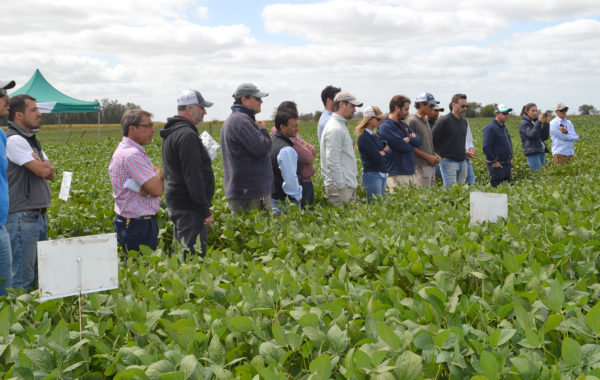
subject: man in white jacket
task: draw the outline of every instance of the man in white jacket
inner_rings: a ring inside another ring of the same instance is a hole
[[[352,118],[357,107],[361,107],[363,103],[357,100],[355,96],[347,92],[340,92],[335,96],[333,114],[325,126],[320,142],[321,170],[327,197],[334,206],[339,206],[356,199],[357,177],[357,166],[353,143],[346,122]]]

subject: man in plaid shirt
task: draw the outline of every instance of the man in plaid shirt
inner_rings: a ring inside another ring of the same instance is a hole
[[[155,216],[160,207],[160,199],[164,189],[164,173],[161,169],[153,165],[143,146],[151,143],[155,129],[151,120],[152,114],[140,109],[131,109],[124,112],[121,122],[124,137],[113,154],[109,167],[109,173],[112,185],[115,204],[114,228],[118,239],[125,251],[134,250],[138,251],[140,245],[145,245],[154,250],[157,246],[158,228]]]

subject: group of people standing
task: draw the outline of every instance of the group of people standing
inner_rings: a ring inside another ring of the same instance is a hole
[[[455,94],[450,101],[450,113],[438,119],[439,113],[445,111],[431,93],[420,94],[415,100],[416,113],[409,116],[411,100],[401,94],[391,97],[387,116],[376,106],[367,107],[356,130],[356,141],[351,137],[347,123],[363,104],[353,94],[329,85],[320,93],[324,108],[317,125],[322,175],[326,196],[333,205],[338,206],[356,200],[357,178],[356,146],[363,166],[362,181],[369,201],[387,191],[393,193],[408,185],[434,187],[436,177],[441,177],[445,186],[463,182],[474,183],[475,177],[470,160],[476,157],[472,133],[465,116],[468,107],[466,94]],[[141,109],[129,109],[122,115],[121,124],[123,136],[112,157],[108,169],[113,191],[115,217],[113,223],[118,240],[125,251],[138,250],[141,244],[156,250],[158,242],[158,225],[156,219],[164,193],[169,218],[173,225],[174,240],[182,244],[184,255],[206,254],[208,228],[214,221],[210,205],[215,192],[215,180],[211,158],[199,135],[197,127],[213,104],[195,90],[185,90],[177,99],[177,114],[169,119],[159,133],[162,140],[162,169],[153,164],[144,147],[152,142],[155,131],[151,113]],[[299,115],[296,103],[285,100],[277,109],[273,127],[270,132],[264,122],[255,119],[267,94],[250,83],[241,83],[234,92],[230,116],[224,121],[221,131],[222,164],[226,199],[231,212],[242,213],[257,209],[266,214],[281,215],[290,206],[307,207],[314,203],[313,164],[317,150],[299,135]],[[55,170],[36,138],[42,118],[35,99],[27,95],[17,95],[10,100],[6,91],[16,85],[14,81],[0,82],[0,117],[8,116],[8,133],[0,132],[0,277],[0,295],[9,287],[22,287],[29,291],[36,286],[37,241],[47,239],[47,210],[50,200],[48,181],[55,178]],[[544,167],[547,138],[552,135],[553,163],[560,165],[574,157],[573,142],[579,139],[572,124],[566,117],[567,107],[559,103],[555,111],[557,116],[550,122],[548,112],[538,116],[537,105],[530,103],[522,108],[520,130],[524,153],[532,170]],[[494,119],[483,130],[483,147],[493,187],[509,179],[513,157],[512,141],[505,125],[512,108],[499,104]]]

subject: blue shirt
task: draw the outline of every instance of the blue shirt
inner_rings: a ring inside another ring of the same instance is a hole
[[[288,146],[282,148],[277,156],[277,162],[283,178],[283,183],[282,188],[286,195],[294,198],[298,201],[302,199],[302,187],[298,181],[297,169],[298,161],[298,155],[292,147]]]
[[[555,117],[550,123],[550,132],[552,143],[552,155],[559,154],[567,156],[574,156],[574,141],[579,140],[579,136],[576,133],[572,122],[566,119],[560,119],[559,117]],[[559,129],[560,125],[567,126],[567,134],[562,133]]]
[[[332,115],[333,112],[325,109],[322,113],[318,122],[318,136],[319,142],[320,144],[322,134],[325,127],[325,126],[329,120]]]
[[[6,150],[6,143],[7,139],[4,131],[0,128],[0,226],[3,226],[6,222],[7,217],[9,208],[9,197],[8,184],[7,179],[6,172],[8,165]]]

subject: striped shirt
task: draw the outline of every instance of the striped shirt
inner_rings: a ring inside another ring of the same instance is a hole
[[[143,197],[137,192],[124,188],[124,184],[128,179],[132,179],[140,186],[152,178],[157,175],[153,169],[153,165],[148,155],[143,147],[127,137],[123,137],[113,155],[108,169],[113,189],[113,197],[115,201],[114,209],[117,215],[127,218],[135,218],[150,215],[155,215],[158,211],[160,207],[160,197],[153,197],[151,196]]]

